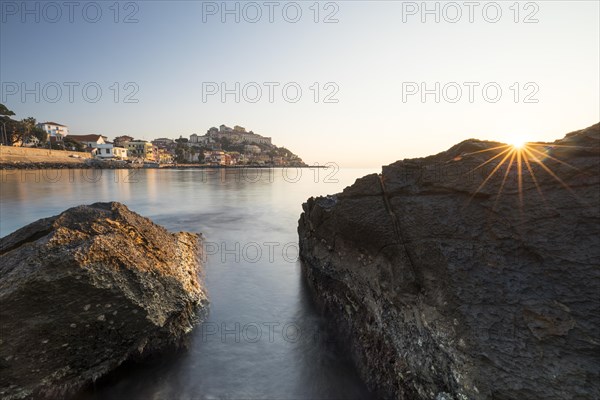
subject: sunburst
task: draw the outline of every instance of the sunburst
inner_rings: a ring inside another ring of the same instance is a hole
[[[545,173],[549,175],[570,193],[579,201],[581,200],[565,181],[558,176],[546,163],[548,159],[575,170],[579,170],[572,165],[551,155],[549,150],[555,147],[580,147],[544,143],[530,142],[517,138],[506,144],[466,154],[465,156],[492,151],[496,151],[497,153],[481,163],[470,171],[471,173],[491,163],[496,163],[496,164],[482,182],[472,194],[467,202],[467,206],[473,199],[502,168],[506,167],[498,192],[495,197],[493,208],[495,211],[505,187],[511,176],[511,172],[515,167],[516,175],[516,183],[520,209],[522,209],[523,203],[523,180],[525,172],[529,175],[538,193],[547,206],[547,201],[544,195],[538,179],[535,174],[533,166],[538,165]]]
[[[511,140],[509,143],[509,145],[513,147],[513,149],[519,150],[523,148],[527,145],[527,142],[525,140],[518,138],[517,139]]]

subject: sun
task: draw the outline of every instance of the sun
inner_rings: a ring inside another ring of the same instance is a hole
[[[568,184],[561,179],[550,167],[546,165],[546,161],[551,160],[578,171],[577,168],[551,155],[550,149],[557,147],[578,147],[576,146],[567,146],[548,143],[527,141],[517,135],[504,139],[508,143],[473,152],[466,155],[495,151],[497,153],[471,170],[472,172],[481,168],[488,164],[495,165],[487,176],[466,202],[468,204],[496,173],[503,176],[494,204],[494,210],[509,179],[512,179],[516,175],[520,207],[522,211],[523,199],[523,185],[525,176],[529,176],[542,200],[546,202],[537,178],[534,166],[539,166],[538,171],[544,171],[558,182],[576,198],[577,197]],[[510,174],[514,167],[516,174]],[[504,172],[499,172],[504,168]]]
[[[518,150],[522,149],[526,146],[527,142],[523,139],[519,138],[517,138],[510,140],[508,144],[510,144],[513,148]]]

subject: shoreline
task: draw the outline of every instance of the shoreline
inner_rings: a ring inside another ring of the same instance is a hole
[[[322,165],[317,166],[303,165],[276,166],[270,165],[235,165],[231,166],[219,165],[189,164],[177,164],[157,165],[129,164],[125,163],[103,162],[86,163],[82,162],[72,162],[68,163],[64,162],[0,162],[0,170],[32,170],[55,169],[150,169],[270,169],[299,168],[303,169],[318,168],[326,169],[329,167]]]
[[[262,164],[226,165],[218,165],[203,163],[177,163],[163,164],[153,161],[130,163],[120,160],[105,160],[94,158],[89,154],[75,151],[21,147],[5,146],[0,146],[0,170],[71,169],[140,169],[144,168],[159,169],[207,169],[216,168],[220,169],[253,168],[327,168],[323,166],[310,166],[300,161],[290,161],[285,165]]]

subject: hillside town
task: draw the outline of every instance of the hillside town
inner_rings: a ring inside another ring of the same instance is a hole
[[[170,138],[160,138],[150,141],[140,139],[126,135],[117,136],[111,141],[103,134],[71,134],[67,125],[49,121],[36,124],[27,128],[15,129],[9,133],[5,126],[0,139],[3,145],[87,152],[95,159],[101,161],[113,161],[149,165],[172,165],[191,164],[211,166],[272,166],[276,167],[295,166],[305,166],[303,160],[284,147],[278,147],[272,144],[271,137],[262,136],[237,125],[232,128],[222,124],[219,128],[211,127],[204,135],[192,134],[188,137]]]

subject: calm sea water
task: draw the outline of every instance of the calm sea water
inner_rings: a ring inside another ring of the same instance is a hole
[[[0,197],[0,237],[40,218],[55,215],[73,206],[101,201],[117,201],[173,231],[202,232],[206,239],[206,282],[211,302],[209,318],[193,332],[190,348],[186,351],[121,369],[82,396],[87,399],[357,399],[372,398],[323,319],[315,309],[300,274],[296,228],[302,204],[308,197],[339,192],[359,177],[377,170],[252,169],[242,170],[148,170],[137,171],[87,170],[2,171]]]

